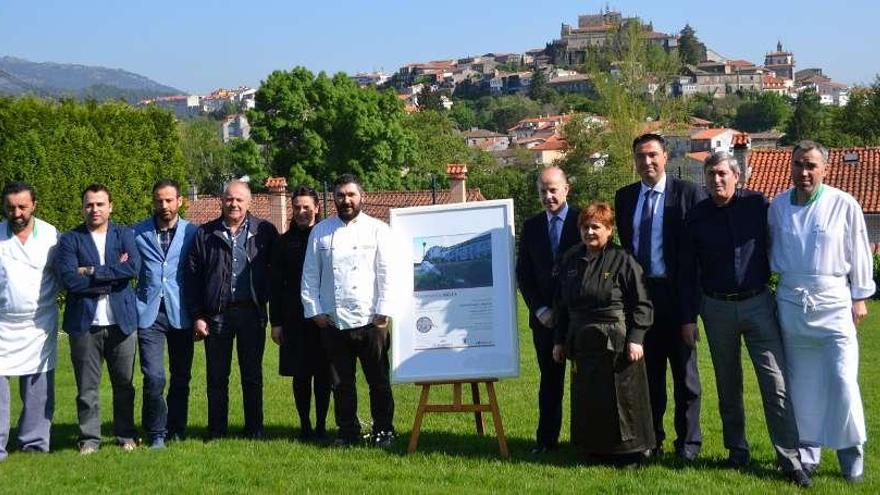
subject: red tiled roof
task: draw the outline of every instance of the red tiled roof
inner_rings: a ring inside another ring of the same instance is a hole
[[[848,192],[860,203],[864,213],[880,213],[880,147],[872,148],[853,148],[829,150],[828,170],[825,179],[826,184]],[[753,149],[748,156],[748,161],[751,171],[747,184],[748,188],[760,191],[770,198],[791,187],[790,172],[791,149]],[[844,155],[858,153],[858,162],[844,163]]]
[[[430,190],[424,191],[387,191],[365,192],[364,197],[364,211],[368,214],[387,222],[389,218],[389,209],[395,208],[432,205],[432,195]],[[221,197],[209,196],[199,197],[194,203],[187,200],[187,208],[185,217],[192,222],[198,224],[206,223],[219,217],[221,212]],[[255,216],[265,219],[270,219],[270,195],[263,193],[253,194],[249,211]],[[468,188],[467,193],[467,202],[484,201],[484,197],[478,188]],[[451,195],[449,190],[438,190],[436,194],[437,204],[451,203]],[[332,200],[328,195],[328,215],[334,215],[336,210]],[[287,200],[287,219],[292,218],[292,207],[291,202]],[[319,212],[323,212],[323,197],[319,202]]]
[[[558,135],[554,135],[549,137],[546,141],[531,148],[531,150],[536,151],[558,151],[565,150],[569,147],[565,139]]]
[[[738,60],[734,60],[728,61],[728,64],[735,67],[750,67],[755,65],[751,62],[746,60],[740,60],[742,59]]]
[[[709,129],[702,130],[691,136],[691,140],[706,140],[711,139],[721,134],[731,130],[727,128],[711,128]]]
[[[712,122],[708,120],[696,117],[691,116],[689,119],[690,124],[697,127],[711,126]]]
[[[734,135],[732,141],[732,146],[748,146],[751,140],[749,134],[742,132]]]

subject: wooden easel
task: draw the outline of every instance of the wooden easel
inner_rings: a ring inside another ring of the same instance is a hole
[[[421,394],[408,447],[408,454],[416,451],[424,414],[428,412],[447,413],[473,412],[478,436],[484,436],[484,431],[482,417],[482,412],[491,412],[501,455],[505,458],[510,457],[505,437],[499,409],[494,388],[497,378],[483,378],[485,379],[420,382],[415,384],[422,387]],[[431,386],[438,386],[441,385],[453,385],[453,404],[428,404]],[[470,384],[472,403],[467,404],[462,403],[462,384]],[[485,404],[480,402],[479,384],[485,383],[489,403]]]

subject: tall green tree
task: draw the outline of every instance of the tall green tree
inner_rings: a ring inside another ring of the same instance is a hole
[[[262,190],[269,173],[265,163],[264,156],[259,146],[254,141],[249,139],[235,138],[226,143],[226,147],[228,152],[229,161],[233,175],[237,177],[242,177],[247,176],[253,190]]]
[[[275,71],[268,76],[256,93],[256,107],[247,114],[252,126],[252,138],[259,144],[266,146],[271,172],[288,178],[289,183],[303,183],[317,185],[323,180],[331,180],[341,173],[354,173],[360,177],[365,187],[391,189],[399,187],[410,144],[403,125],[405,114],[401,103],[392,91],[380,92],[373,88],[360,88],[342,72],[331,77],[322,72],[316,76],[305,68],[298,67],[288,71]]]
[[[759,132],[783,127],[792,112],[789,104],[784,97],[778,94],[769,92],[763,92],[751,96],[737,107],[734,125],[736,129],[749,132]]]
[[[686,64],[694,65],[698,64],[706,59],[706,46],[697,38],[695,30],[687,23],[684,28],[679,32],[678,50],[681,61]]]
[[[433,111],[444,111],[441,98],[442,94],[438,91],[433,89],[430,83],[424,83],[421,90],[418,95],[418,108],[422,111],[428,110]]]
[[[113,220],[123,223],[133,223],[150,214],[151,199],[149,192],[154,182],[162,178],[170,178],[186,184],[186,175],[173,115],[168,111],[154,108],[136,109],[125,103],[113,102],[106,103],[66,101],[58,102],[33,98],[0,98],[0,185],[15,180],[23,180],[34,185],[38,198],[37,215],[65,231],[82,222],[81,192],[87,185],[97,182],[105,184],[111,191],[114,206]]]
[[[180,120],[177,125],[180,143],[187,172],[188,181],[197,186],[199,192],[205,194],[220,194],[223,184],[235,176],[227,147],[223,143],[220,133],[220,122],[203,117],[199,118]]]
[[[405,120],[405,125],[412,144],[402,185],[408,189],[426,189],[430,186],[432,176],[439,180],[438,184],[442,186],[446,184],[445,166],[450,163],[460,163],[467,162],[470,156],[470,152],[463,137],[457,130],[452,120],[444,113],[432,110],[426,110],[409,114]]]
[[[614,73],[601,71],[601,64],[588,64],[591,68],[590,74],[596,90],[599,113],[604,116],[605,122],[600,124],[584,115],[576,113],[563,130],[569,149],[561,164],[573,184],[570,196],[574,204],[582,204],[595,200],[612,201],[615,191],[620,187],[636,179],[632,164],[631,142],[635,137],[648,129],[649,121],[659,121],[672,126],[686,119],[684,103],[656,89],[661,82],[667,81],[676,68],[675,57],[660,57],[643,37],[644,27],[635,21],[620,27],[614,38],[614,43],[605,49],[603,57],[613,61]]]
[[[542,69],[535,67],[532,72],[531,78],[531,82],[529,90],[529,97],[535,101],[546,102],[550,100],[552,91],[553,91],[548,85],[547,76]]]
[[[796,99],[793,112],[786,128],[786,135],[784,140],[789,143],[795,143],[801,140],[808,139],[820,141],[825,132],[826,116],[826,110],[821,104],[819,95],[814,89],[810,88],[801,92]]]

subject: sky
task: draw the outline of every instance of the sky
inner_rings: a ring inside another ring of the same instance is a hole
[[[576,26],[578,14],[598,13],[606,7],[653,22],[654,30],[673,33],[689,23],[707,46],[725,56],[763,63],[764,53],[774,50],[778,40],[796,55],[797,68],[822,67],[825,74],[843,83],[871,83],[880,71],[880,4],[879,0],[797,1],[740,0],[736,2],[676,1],[594,1],[448,0],[440,2],[388,0],[263,1],[191,0],[113,1],[103,0],[1,0],[0,9],[0,54],[41,62],[75,63],[125,69],[193,94],[203,94],[219,87],[256,86],[274,70],[285,70],[301,65],[315,72],[395,71],[402,64],[495,52],[522,52],[558,38],[562,22]]]

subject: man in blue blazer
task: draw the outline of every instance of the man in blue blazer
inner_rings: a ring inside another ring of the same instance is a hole
[[[641,180],[617,190],[615,196],[616,221],[621,245],[634,256],[643,268],[650,297],[654,307],[654,323],[645,336],[644,347],[657,448],[656,454],[662,453],[662,444],[665,438],[663,423],[667,400],[666,385],[667,361],[673,377],[675,411],[674,422],[677,437],[674,444],[677,456],[686,463],[695,460],[701,448],[702,439],[699,421],[701,391],[694,338],[685,338],[680,331],[682,321],[678,275],[678,256],[684,230],[684,220],[689,210],[705,197],[704,191],[692,183],[666,175],[667,146],[663,136],[648,133],[636,138],[632,145],[635,167]]]
[[[137,287],[138,337],[141,369],[144,381],[142,415],[143,425],[152,449],[163,449],[165,439],[184,439],[187,424],[189,389],[194,346],[189,313],[182,307],[184,270],[188,252],[197,231],[196,226],[179,217],[178,212],[182,202],[178,183],[172,180],[160,180],[152,189],[153,215],[134,227],[136,245],[142,261]],[[164,360],[166,339],[168,346],[170,374],[167,402],[163,396],[166,382]]]
[[[79,448],[82,455],[94,453],[101,443],[101,424],[99,390],[103,361],[107,362],[113,393],[113,430],[119,444],[128,452],[136,448],[136,430],[134,422],[134,389],[132,381],[136,346],[134,333],[137,327],[136,295],[129,282],[137,276],[140,260],[132,230],[111,222],[112,200],[109,190],[102,184],[92,184],[85,189],[82,196],[84,223],[63,235],[59,240],[55,268],[63,286],[67,292],[63,328],[69,335],[72,362],[77,386],[77,409],[80,432]]]

